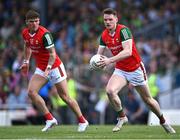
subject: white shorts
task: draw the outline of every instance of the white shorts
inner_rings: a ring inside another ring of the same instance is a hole
[[[124,71],[116,68],[115,69],[113,73],[114,74],[115,74],[124,78],[130,83],[134,86],[138,86],[147,84],[147,80],[146,71],[144,67],[144,65],[141,61],[140,67],[135,70],[136,71],[128,72]]]
[[[62,62],[60,66],[50,70],[48,77],[45,77],[44,75],[44,71],[40,70],[42,69],[36,68],[36,69],[34,73],[35,74],[36,74],[40,75],[44,77],[48,80],[53,84],[59,83],[60,82],[66,79],[67,77],[67,75],[63,64]]]

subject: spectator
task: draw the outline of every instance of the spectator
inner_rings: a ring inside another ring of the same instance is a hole
[[[144,111],[143,107],[142,107],[140,102],[141,102],[136,96],[133,90],[134,89],[130,89],[125,99],[124,104],[124,110],[127,115],[129,119],[129,122],[132,124],[145,124],[147,123],[147,119],[148,115],[146,111]]]
[[[28,98],[27,93],[25,89],[20,89],[22,88],[18,85],[16,85],[16,86],[11,94],[8,96],[7,101],[7,108],[11,110],[17,110],[21,109],[26,110],[28,106]]]

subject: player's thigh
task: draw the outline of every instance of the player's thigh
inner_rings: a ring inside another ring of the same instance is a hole
[[[150,93],[149,86],[147,84],[146,82],[146,84],[137,86],[135,86],[136,89],[144,101],[148,100],[148,99],[152,98]]]
[[[38,92],[42,86],[46,84],[47,83],[47,79],[46,79],[43,77],[37,74],[34,74],[31,78],[30,83],[29,81],[28,91],[34,91]]]
[[[113,74],[109,80],[107,86],[106,87],[106,91],[109,93],[117,93],[127,84],[127,80],[123,77],[115,74]]]

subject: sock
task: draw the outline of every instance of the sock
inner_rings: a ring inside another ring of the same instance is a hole
[[[48,113],[44,115],[45,119],[48,120],[52,120],[53,118],[52,114],[50,113]]]
[[[83,115],[79,117],[78,120],[79,123],[85,123],[86,120]]]
[[[122,108],[121,110],[117,112],[119,117],[121,118],[126,116]]]
[[[160,122],[160,124],[164,124],[165,123],[165,119],[163,115],[162,114],[159,118]]]

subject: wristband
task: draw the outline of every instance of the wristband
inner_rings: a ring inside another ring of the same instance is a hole
[[[29,64],[29,60],[24,59],[23,62],[25,64]]]
[[[48,64],[47,67],[47,69],[51,69],[52,67],[53,66]]]

